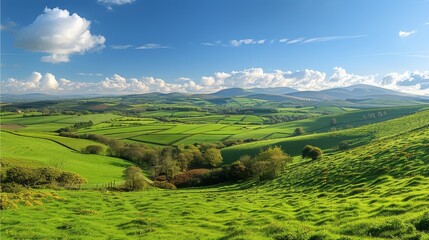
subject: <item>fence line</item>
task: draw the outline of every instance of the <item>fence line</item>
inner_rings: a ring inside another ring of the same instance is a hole
[[[121,185],[122,184],[126,182],[124,181],[118,182],[115,180],[114,180],[107,183],[93,184],[89,184],[79,185],[79,188],[77,189],[91,189],[98,190],[110,188],[114,188]]]

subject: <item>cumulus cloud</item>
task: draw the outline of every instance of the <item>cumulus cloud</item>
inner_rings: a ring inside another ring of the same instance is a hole
[[[277,70],[270,72],[266,72],[261,68],[251,68],[237,71],[225,72],[217,72],[208,76],[204,76],[198,81],[185,77],[179,78],[172,82],[168,82],[159,78],[145,76],[138,78],[133,77],[127,78],[118,74],[108,77],[101,81],[95,82],[89,82],[73,81],[62,78],[59,79],[50,73],[42,74],[38,72],[33,72],[30,77],[22,80],[10,78],[6,81],[1,81],[2,91],[10,93],[21,93],[36,92],[81,94],[88,93],[120,94],[137,93],[160,92],[167,93],[172,92],[195,93],[207,93],[233,87],[246,88],[290,87],[299,90],[319,90],[338,87],[343,87],[358,84],[366,84],[388,88],[393,90],[417,94],[424,94],[429,95],[429,72],[418,72],[390,73],[377,80],[377,75],[360,75],[347,72],[343,67],[335,67],[329,75],[327,73],[311,69],[307,69],[294,71],[287,71]]]
[[[411,72],[407,71],[403,73],[392,72],[384,76],[381,82],[382,86],[401,91],[413,93],[414,92],[418,92],[422,94],[429,94],[429,71],[423,72]]]
[[[157,49],[168,48],[170,47],[166,46],[160,44],[152,43],[148,43],[150,44],[145,44],[138,47],[136,47],[136,49],[140,49],[144,50],[151,49]]]
[[[73,54],[82,54],[92,49],[100,49],[104,47],[105,39],[102,35],[92,35],[90,31],[91,22],[75,13],[71,14],[66,10],[56,8],[50,9],[45,7],[43,14],[39,15],[34,22],[18,31],[16,37],[16,45],[24,49],[35,52],[40,52],[50,54],[46,56],[43,56],[41,60],[45,62],[55,63],[66,62],[70,61],[69,57]]]
[[[335,87],[342,87],[356,84],[360,84],[377,85],[374,75],[358,75],[347,73],[346,70],[340,67],[335,67],[332,75],[329,79],[329,83],[334,83]]]
[[[409,32],[405,31],[399,31],[399,37],[404,38],[406,38],[412,35],[417,31],[414,30],[412,31],[407,31]]]

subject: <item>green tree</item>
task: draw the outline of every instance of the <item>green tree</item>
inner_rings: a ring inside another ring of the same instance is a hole
[[[198,166],[202,165],[204,164],[203,159],[204,161],[203,155],[200,150],[200,149],[193,145],[190,145],[188,148],[192,154],[192,156],[191,165]]]
[[[204,158],[205,164],[211,166],[211,167],[215,167],[220,166],[223,162],[223,158],[219,149],[213,148],[208,148],[204,153]]]
[[[246,166],[240,161],[236,161],[230,165],[230,172],[231,178],[236,180],[243,179],[247,178],[248,176]]]
[[[145,178],[142,171],[139,167],[135,166],[129,166],[123,172],[125,180],[125,188],[131,191],[135,191],[145,189],[148,185],[148,183]]]
[[[301,135],[305,132],[303,128],[301,127],[299,127],[294,130],[294,135],[297,136]]]
[[[265,150],[260,151],[260,152],[255,158],[255,162],[252,167],[253,173],[261,179],[266,179],[273,178],[279,176],[284,169],[285,164],[292,161],[291,157],[285,153],[283,151],[280,147],[276,146],[277,147],[271,147]]]
[[[189,165],[193,158],[193,154],[191,150],[187,149],[182,149],[184,150],[180,150],[179,155],[178,153],[177,158],[178,164],[179,166],[182,171],[186,171],[188,169]]]
[[[160,158],[158,162],[156,164],[153,169],[153,175],[155,178],[161,175],[165,175],[166,179],[170,180],[174,178],[180,170],[180,168],[177,161],[175,161],[171,156],[167,156],[163,158]]]
[[[302,158],[311,158],[312,160],[316,160],[321,158],[323,154],[322,150],[318,147],[315,147],[310,145],[306,145],[303,150],[302,153]]]

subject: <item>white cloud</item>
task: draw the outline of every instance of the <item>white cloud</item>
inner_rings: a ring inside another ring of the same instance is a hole
[[[38,16],[34,22],[18,31],[16,37],[16,44],[17,46],[30,51],[47,53],[50,55],[42,57],[41,61],[53,63],[68,62],[71,54],[82,54],[92,49],[100,49],[104,47],[105,38],[100,35],[96,36],[90,34],[90,28],[91,22],[81,17],[75,13],[71,15],[68,11],[57,8],[51,9],[45,8],[44,13]]]
[[[226,43],[221,42],[223,41],[209,42],[205,42],[201,43],[202,45],[209,46],[238,47],[245,45],[262,45],[266,43],[277,43],[275,42],[282,43],[292,44],[303,43],[301,44],[307,43],[311,43],[324,42],[338,40],[343,40],[357,38],[365,37],[368,35],[354,35],[350,36],[329,36],[323,37],[307,38],[303,37],[292,39],[284,38],[278,39],[269,39],[271,40],[263,39],[259,39],[259,40],[248,38],[249,39],[231,40]]]
[[[405,31],[399,31],[399,37],[404,38],[406,38],[414,34],[415,32],[416,34],[416,30],[412,30],[414,31],[407,31],[409,32]]]
[[[97,77],[101,77],[104,75],[101,73],[88,73],[80,72],[78,73],[77,74],[77,75],[82,76]]]
[[[168,46],[160,45],[162,44],[148,43],[150,44],[145,44],[141,46],[137,47],[136,48],[136,49],[140,49],[144,50],[149,49],[156,49],[169,48]]]
[[[383,86],[394,90],[412,93],[417,93],[429,95],[429,71],[421,72],[418,71],[412,72],[407,71],[403,73],[392,72],[383,77],[381,84]]]
[[[5,31],[12,30],[15,26],[16,28],[16,23],[12,21],[7,21],[6,23],[0,24],[0,29],[1,31]]]
[[[178,81],[190,81],[193,80],[187,77],[181,77],[175,80]]]
[[[258,45],[264,44],[266,40],[264,39],[257,40],[251,39],[242,39],[240,40],[230,40],[229,42],[230,46],[237,47],[242,46],[240,45],[245,45],[260,44]]]
[[[310,38],[303,41],[301,42],[304,43],[310,43],[323,42],[339,40],[351,39],[365,37],[368,35],[356,35],[354,36],[332,36],[322,37]]]
[[[288,41],[287,44],[293,44],[301,42],[306,39],[304,38],[300,37],[302,38],[298,38]]]
[[[97,2],[107,7],[107,9],[112,10],[112,6],[119,6],[127,4],[130,4],[136,1],[134,0],[97,0]]]
[[[377,85],[374,75],[358,75],[347,73],[346,70],[340,67],[335,67],[332,75],[329,79],[329,82],[337,87],[342,87],[357,84],[362,84]]]
[[[201,77],[200,81],[195,81],[186,77],[182,77],[171,83],[155,77],[126,78],[118,74],[108,77],[101,81],[95,82],[89,82],[73,81],[62,78],[59,79],[50,73],[42,74],[38,72],[33,72],[30,77],[23,80],[12,78],[1,82],[2,92],[13,93],[22,93],[35,92],[79,94],[92,93],[117,94],[160,92],[167,93],[172,92],[195,93],[205,93],[214,92],[222,89],[236,87],[247,88],[290,87],[299,90],[320,90],[329,88],[342,87],[358,84],[366,84],[383,87],[398,91],[416,94],[424,94],[429,95],[429,71],[425,72],[410,72],[398,73],[394,72],[387,74],[379,79],[377,79],[377,75],[360,75],[349,73],[343,68],[336,66],[330,74],[316,70],[308,69],[293,71],[287,71],[277,70],[270,72],[266,72],[261,68],[253,68],[236,71],[226,72],[217,72],[212,75]]]
[[[128,49],[134,46],[132,45],[111,45],[111,47],[110,45],[111,49],[117,50],[121,50]]]

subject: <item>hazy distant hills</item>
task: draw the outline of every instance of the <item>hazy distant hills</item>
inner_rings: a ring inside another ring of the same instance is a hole
[[[166,94],[157,92],[144,94],[137,94],[122,96],[114,96],[124,99],[161,99],[178,100],[188,98],[194,98],[208,100],[220,103],[224,101],[218,101],[215,99],[227,99],[237,97],[243,97],[253,99],[257,99],[276,102],[280,102],[293,100],[300,101],[316,101],[320,102],[329,101],[347,101],[352,102],[368,100],[384,100],[407,101],[418,101],[429,102],[429,96],[424,96],[408,94],[403,93],[379,87],[368,85],[360,84],[351,86],[339,88],[335,88],[317,91],[299,91],[288,87],[244,89],[240,88],[232,88],[221,90],[217,92],[209,94],[198,94],[170,93]],[[99,97],[102,95],[52,95],[36,93],[30,94],[1,94],[1,102],[26,102],[33,101],[92,98]]]
[[[0,102],[24,102],[37,101],[50,100],[71,99],[76,99],[91,98],[95,97],[100,96],[95,94],[89,95],[54,95],[39,93],[30,93],[26,94],[1,94],[0,97]]]
[[[428,99],[428,97],[402,93],[387,89],[379,87],[368,85],[360,84],[347,87],[339,88],[328,89],[319,91],[299,91],[287,94],[296,97],[312,99],[320,101],[339,100],[350,100],[373,99],[394,99],[398,100],[402,99],[407,100],[417,100]]]
[[[211,95],[209,96],[224,97],[236,97],[240,96],[261,95],[283,95],[295,92],[297,92],[297,90],[287,87],[278,87],[276,88],[254,88],[250,89],[234,88],[225,89],[208,95]]]

